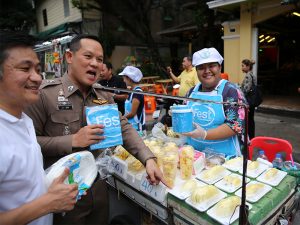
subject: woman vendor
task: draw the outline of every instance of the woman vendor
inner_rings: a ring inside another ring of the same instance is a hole
[[[125,102],[125,113],[124,115],[132,125],[138,132],[140,136],[144,136],[146,134],[145,127],[145,117],[144,100],[144,96],[141,94],[131,93],[128,97],[128,98]],[[123,79],[127,86],[128,88],[129,86],[131,91],[132,90],[142,92],[142,90],[139,86],[139,83],[143,76],[142,72],[137,68],[133,66],[126,66],[124,69],[119,75],[123,76]]]
[[[190,105],[193,110],[193,121],[196,129],[183,135],[188,136],[188,143],[198,150],[203,151],[211,151],[217,153],[223,153],[227,156],[240,155],[240,143],[239,138],[243,134],[244,120],[245,113],[244,108],[235,104],[219,104],[222,102],[229,102],[244,103],[245,101],[244,96],[240,89],[235,85],[221,78],[221,65],[223,61],[223,58],[215,48],[205,48],[198,51],[193,54],[193,64],[196,68],[198,77],[201,83],[197,85],[188,92],[188,96],[192,98],[218,102],[216,103],[190,101],[186,104]]]

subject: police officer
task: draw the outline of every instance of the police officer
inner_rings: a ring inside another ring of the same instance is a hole
[[[87,125],[85,115],[85,106],[100,105],[105,104],[114,103],[111,93],[100,90],[101,85],[96,83],[99,78],[103,63],[103,49],[97,37],[89,35],[78,35],[71,40],[70,49],[66,54],[66,60],[68,64],[68,68],[67,72],[63,77],[44,81],[40,89],[40,98],[38,102],[27,110],[28,115],[32,118],[36,131],[38,141],[41,146],[45,161],[45,165],[48,166],[62,157],[67,154],[88,148],[90,144],[94,144],[106,138],[98,134],[103,134],[104,125]],[[105,181],[96,180],[92,187],[82,199],[77,202],[74,209],[63,216],[57,213],[54,218],[54,224],[108,224],[108,200],[107,187]],[[134,129],[128,122],[126,118],[120,116],[124,146],[145,165],[150,182],[157,184],[162,180],[162,174],[156,164],[154,155],[151,152],[145,145]],[[96,150],[92,152],[95,156],[99,155],[100,150]]]

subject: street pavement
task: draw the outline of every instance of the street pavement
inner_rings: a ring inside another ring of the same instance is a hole
[[[285,139],[291,143],[293,148],[293,157],[295,161],[300,162],[300,118],[296,117],[288,116],[284,116],[268,113],[255,112],[256,136],[267,136]]]

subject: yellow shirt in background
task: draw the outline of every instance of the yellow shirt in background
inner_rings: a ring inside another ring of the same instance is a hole
[[[193,87],[200,82],[198,78],[197,73],[195,67],[194,67],[189,71],[184,70],[178,77],[178,78],[180,81],[179,96],[185,96],[188,91]]]

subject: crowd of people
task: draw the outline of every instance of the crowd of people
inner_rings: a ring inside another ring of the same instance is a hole
[[[0,224],[34,224],[39,225],[56,224],[108,224],[109,205],[107,184],[97,177],[92,186],[80,200],[76,201],[78,190],[75,184],[68,185],[63,183],[68,174],[68,168],[47,189],[44,182],[45,178],[44,170],[66,155],[76,152],[89,149],[89,146],[105,139],[103,135],[104,124],[87,125],[84,107],[117,103],[120,114],[121,129],[124,147],[145,166],[149,182],[155,185],[160,182],[165,183],[162,173],[156,163],[156,158],[140,137],[145,133],[145,120],[144,95],[135,92],[143,92],[139,84],[143,76],[142,72],[134,66],[127,66],[117,75],[113,75],[111,62],[104,62],[104,53],[101,43],[97,37],[90,35],[77,35],[71,41],[69,50],[65,54],[67,65],[67,71],[62,77],[51,80],[42,80],[40,62],[33,48],[35,41],[32,36],[16,32],[0,31],[0,58],[0,163]],[[188,143],[196,149],[205,149],[230,156],[240,155],[240,145],[244,131],[245,115],[243,105],[246,101],[240,87],[221,77],[223,58],[215,48],[204,48],[194,53],[192,57],[187,56],[182,59],[183,72],[177,77],[173,74],[172,69],[168,67],[169,76],[180,85],[179,95],[202,100],[202,103],[190,101],[185,103],[194,110],[194,131],[182,134],[188,137]],[[255,77],[251,72],[253,64],[243,61],[243,71],[247,73],[241,89],[247,93],[249,80]],[[134,93],[115,92],[102,90],[102,86],[113,87],[134,90]],[[93,150],[93,156],[98,157],[102,150]],[[211,100],[218,103],[226,102],[228,104],[212,104]],[[52,222],[52,212],[54,217]]]

